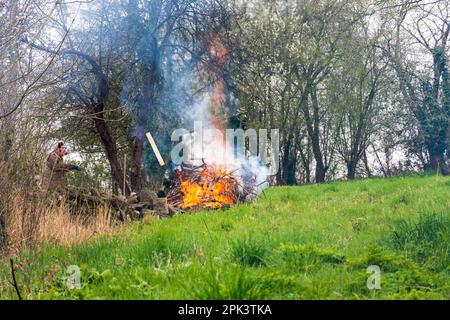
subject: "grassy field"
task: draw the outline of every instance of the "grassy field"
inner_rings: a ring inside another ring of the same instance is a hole
[[[25,299],[450,299],[449,237],[450,229],[450,178],[434,176],[409,176],[386,179],[379,178],[349,182],[335,182],[318,185],[270,188],[254,203],[239,205],[230,209],[177,216],[166,220],[149,220],[124,227],[114,234],[100,236],[85,243],[70,248],[50,245],[23,253],[16,258],[18,283]],[[9,264],[0,264],[0,299],[14,299],[18,297],[10,283]],[[81,289],[68,290],[66,285],[67,267],[75,264],[81,268]],[[372,275],[366,271],[369,265],[379,265],[381,273],[381,289],[368,290],[367,279]]]

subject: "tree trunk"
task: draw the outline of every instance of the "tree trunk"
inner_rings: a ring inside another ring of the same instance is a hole
[[[369,178],[372,177],[372,173],[368,162],[367,154],[366,150],[364,150],[363,155],[363,160],[367,175]]]
[[[444,154],[430,153],[430,166],[433,171],[444,175],[449,175],[450,171],[448,167],[445,162]]]
[[[311,181],[311,170],[309,166],[309,164],[305,165],[305,183],[310,183]]]
[[[288,140],[285,146],[282,164],[282,183],[288,185],[293,185],[296,183],[295,176],[295,171],[296,161],[292,158],[291,153],[291,140]]]
[[[304,172],[304,178],[302,182],[305,183],[310,183],[311,170],[310,167],[310,161],[302,150],[302,149],[300,146],[299,153],[300,151],[301,162],[303,166]],[[308,150],[307,152],[309,152]]]
[[[162,74],[159,68],[160,60],[160,55],[157,38],[155,34],[151,34],[148,39],[149,52],[139,53],[142,81],[142,96],[138,99],[139,105],[136,116],[136,136],[134,140],[131,168],[130,182],[132,190],[139,194],[142,186],[142,167],[144,151],[145,133],[148,125],[149,119],[154,119],[155,110],[156,93],[161,83]]]
[[[349,161],[347,164],[347,179],[351,180],[355,179],[356,173],[356,168],[355,161]]]
[[[131,166],[130,181],[132,190],[138,194],[140,194],[141,189],[142,185],[141,181],[142,163],[144,147],[144,135],[139,132],[135,139],[133,151],[132,162]]]
[[[288,164],[286,175],[286,184],[289,185],[295,185],[296,183],[296,179],[295,174],[296,170],[296,162],[294,159],[290,159],[289,163]]]
[[[316,180],[315,178],[316,183],[320,183],[325,181],[326,173],[327,170],[326,169],[323,165],[323,163],[319,162],[320,163],[316,163],[316,167],[315,174]]]
[[[0,249],[4,246],[6,245],[5,225],[5,223],[3,213],[4,212],[0,211]]]
[[[316,169],[315,171],[316,183],[320,183],[325,181],[325,178],[327,169],[323,161],[323,157],[320,146],[320,139],[319,124],[320,120],[319,115],[319,107],[316,93],[315,89],[311,91],[311,95],[313,111],[313,119],[311,119],[307,105],[305,112],[308,134],[310,135],[312,147],[313,154],[316,162]]]
[[[112,177],[121,189],[123,188],[124,184],[123,170],[122,169],[118,157],[117,148],[109,129],[103,117],[103,113],[97,113],[93,120],[95,125],[96,130],[99,135],[105,151],[108,160],[111,168],[111,173]],[[125,180],[125,190],[121,190],[127,195],[131,194],[130,193],[130,188],[127,182]],[[103,110],[103,108],[100,109]]]

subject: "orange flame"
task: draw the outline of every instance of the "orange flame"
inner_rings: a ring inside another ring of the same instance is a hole
[[[197,178],[193,179],[192,176],[186,176],[182,173],[179,173],[178,178],[181,192],[183,195],[182,203],[177,205],[182,208],[193,208],[197,207],[210,208],[219,208],[225,206],[230,206],[238,201],[239,193],[239,185],[235,177],[231,174],[227,173],[225,169],[218,165],[207,165],[200,173]],[[228,49],[225,44],[225,39],[220,35],[215,33],[204,36],[201,40],[205,49],[209,50],[210,63],[202,63],[205,75],[211,78],[214,84],[213,96],[211,98],[209,111],[212,119],[212,126],[217,129],[224,131],[228,120],[224,117],[220,107],[225,101],[224,92],[225,84],[222,76],[220,70],[226,63],[228,55]],[[217,141],[217,146],[226,148],[222,141]]]
[[[215,63],[221,66],[225,64],[228,56],[228,49],[225,44],[225,40],[224,37],[217,33],[212,33],[214,34],[209,34],[203,37],[202,40],[203,46],[207,48],[211,57]]]
[[[202,207],[207,208],[219,208],[225,206],[229,206],[237,202],[238,190],[236,179],[229,174],[222,168],[218,166],[207,167],[199,174],[199,178],[196,182],[189,179],[185,179],[179,175],[180,188],[183,195],[183,201],[179,206],[182,208]]]
[[[208,63],[203,63],[203,67],[206,74],[213,81],[214,85],[213,96],[211,100],[210,111],[212,118],[212,125],[216,128],[225,131],[227,120],[223,115],[223,111],[219,108],[225,101],[224,91],[225,85],[221,72],[221,69],[225,64],[228,58],[228,53],[229,51],[225,43],[224,37],[216,33],[204,35],[201,41],[206,50],[209,52],[209,59]]]

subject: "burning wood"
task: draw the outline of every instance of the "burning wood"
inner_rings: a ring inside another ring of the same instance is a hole
[[[227,171],[224,167],[217,165],[208,165],[205,163],[198,167],[183,165],[180,170],[174,171],[174,178],[176,182],[168,192],[168,201],[171,206],[185,210],[194,210],[200,208],[204,208],[215,209],[223,207],[228,207],[234,204],[244,201],[250,195],[256,195],[256,183],[251,184],[251,181],[247,181],[246,186],[243,185],[241,177],[238,176],[236,170],[231,172]]]

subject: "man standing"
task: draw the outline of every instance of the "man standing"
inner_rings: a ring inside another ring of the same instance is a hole
[[[63,158],[67,153],[66,147],[63,142],[59,142],[54,150],[48,155],[46,166],[46,170],[44,175],[43,186],[47,192],[53,192],[57,190],[61,185],[63,179],[66,173],[72,170],[80,171],[81,169],[79,166],[71,164],[65,164]]]

